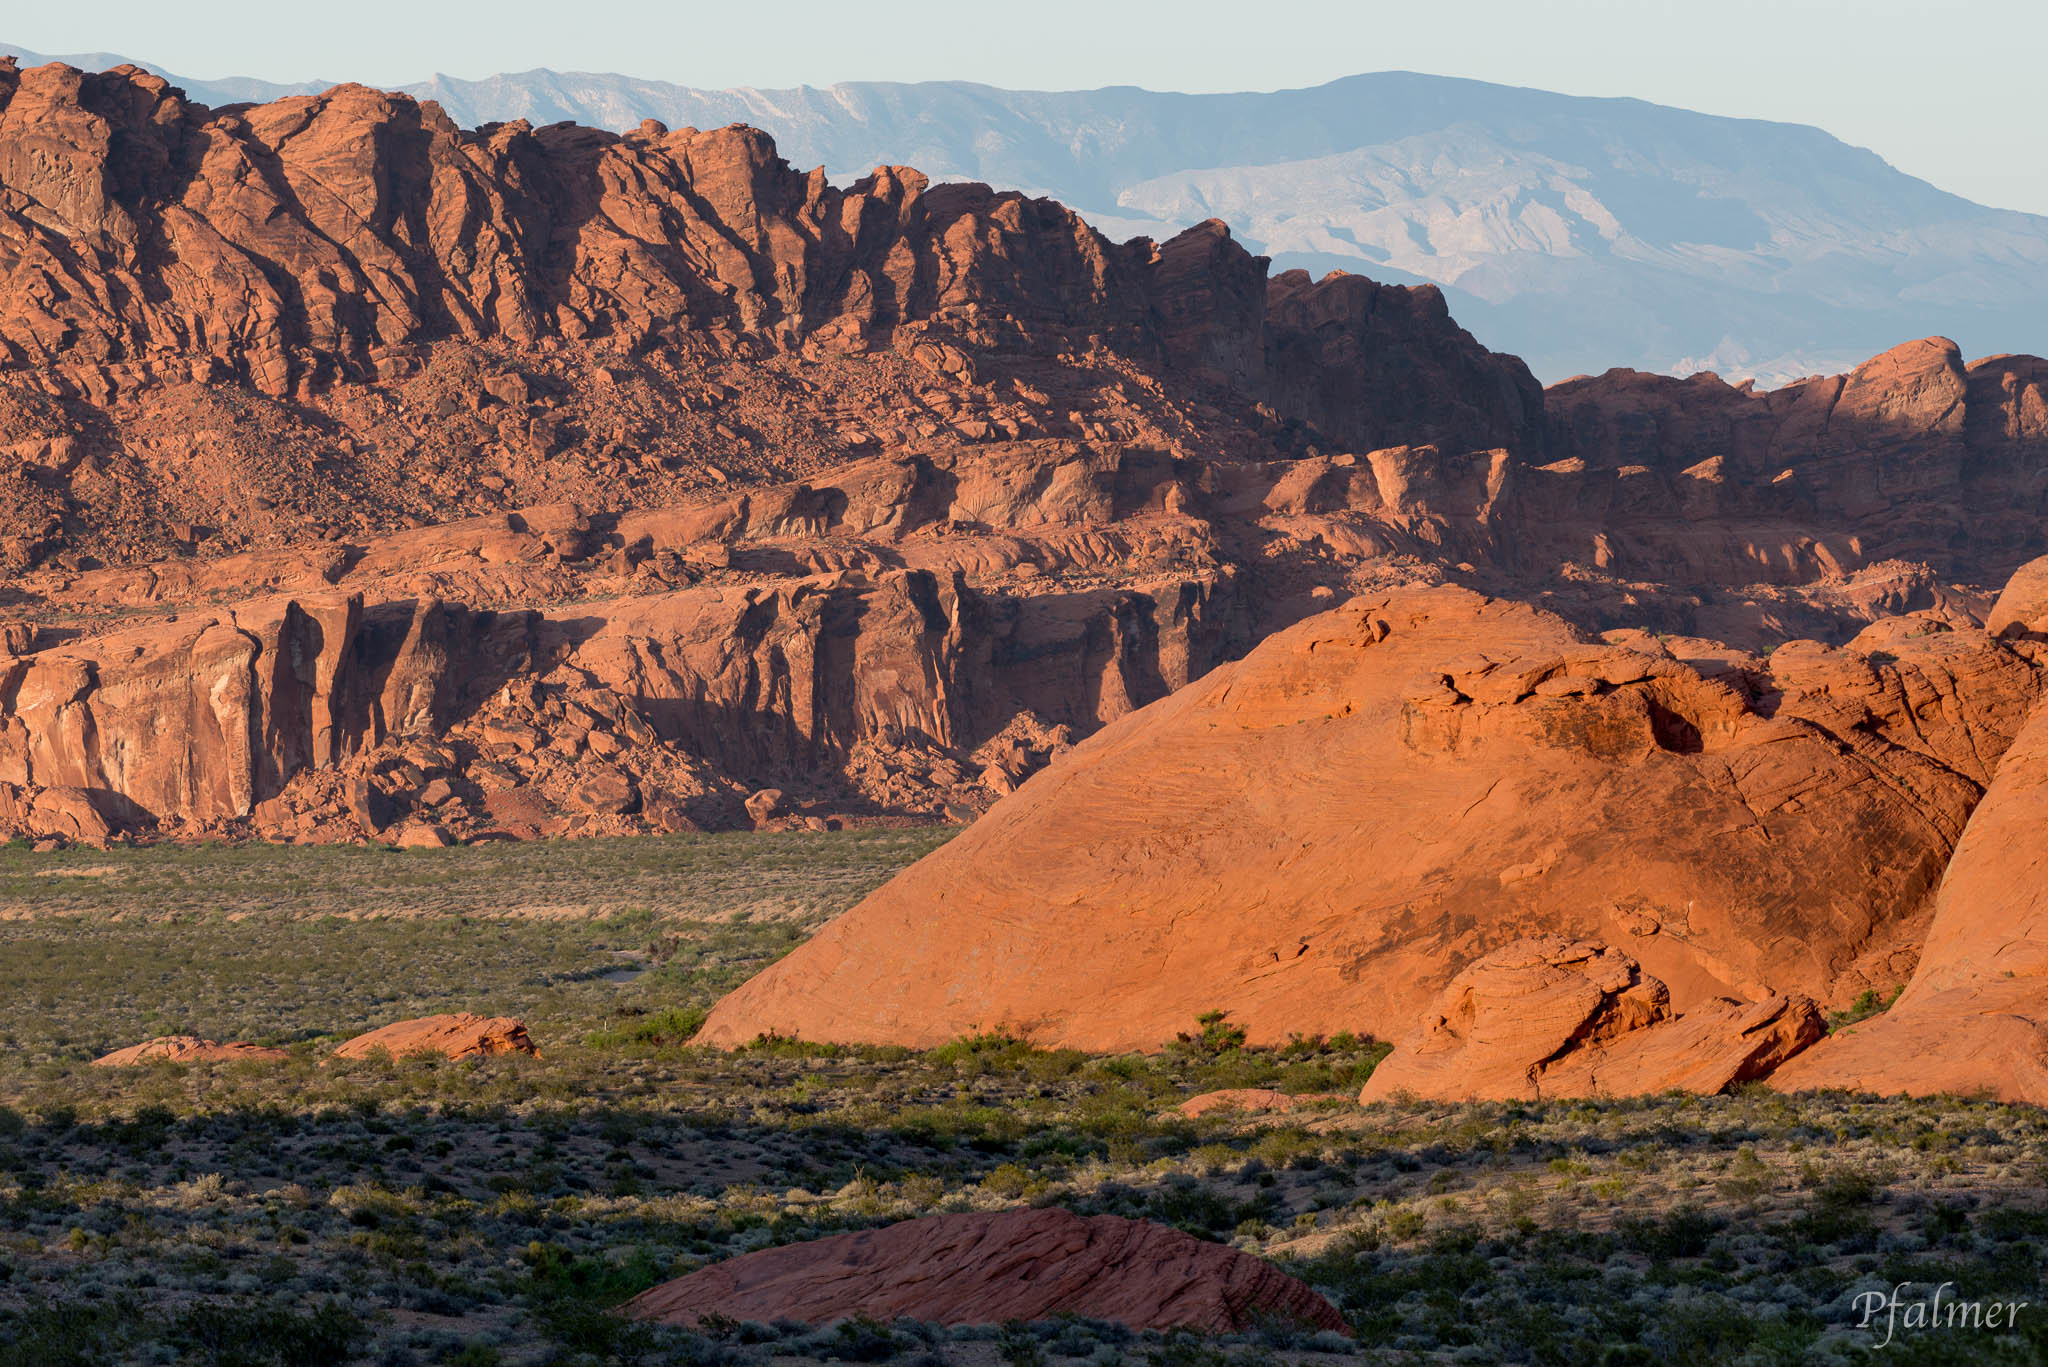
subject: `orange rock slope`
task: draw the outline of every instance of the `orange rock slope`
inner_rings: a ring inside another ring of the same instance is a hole
[[[1343,1330],[1342,1317],[1321,1295],[1259,1258],[1150,1222],[1048,1209],[941,1215],[744,1254],[649,1290],[623,1307],[628,1316],[690,1326],[711,1313],[738,1320],[826,1323],[859,1315],[886,1321],[901,1316],[942,1324],[983,1324],[1071,1315],[1120,1323],[1135,1329],[1239,1330],[1259,1320],[1290,1322],[1324,1330]]]
[[[1832,1005],[1910,973],[1941,874],[1996,764],[2041,688],[2034,664],[2009,642],[1919,619],[1864,649],[1791,644],[1762,659],[1695,642],[1607,644],[1525,605],[1437,587],[1362,597],[1271,638],[1244,659],[1105,729],[999,804],[988,816],[717,1004],[702,1038],[735,1045],[770,1030],[817,1039],[930,1045],[975,1030],[1008,1030],[1044,1044],[1100,1049],[1155,1048],[1206,1011],[1223,1009],[1257,1041],[1345,1029],[1401,1039],[1452,975],[1490,951],[1532,934],[1622,945],[1684,1015],[1725,997],[1748,1003],[1798,993]]]

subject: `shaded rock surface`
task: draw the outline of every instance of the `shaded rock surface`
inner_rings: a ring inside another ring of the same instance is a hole
[[[1908,985],[1888,1011],[1838,1032],[1772,1076],[1780,1089],[1841,1088],[1885,1094],[1987,1094],[2003,1100],[2048,1104],[2048,839],[2048,710],[2038,710],[2000,761],[1996,777],[1974,814],[1945,873],[1926,945]]]
[[[859,1315],[886,1321],[898,1316],[942,1324],[982,1324],[1070,1315],[1114,1322],[1136,1329],[1184,1327],[1214,1332],[1242,1329],[1263,1318],[1328,1330],[1344,1330],[1338,1311],[1312,1289],[1258,1258],[1151,1222],[1049,1209],[941,1215],[744,1254],[642,1293],[623,1308],[630,1317],[689,1325],[710,1314],[764,1322],[785,1319],[818,1325]]]
[[[1158,1048],[1205,1011],[1223,1009],[1257,1041],[1346,1030],[1399,1039],[1458,970],[1516,939],[1545,934],[1622,945],[1682,1014],[1717,1000],[1805,996],[1833,1005],[1909,972],[1933,909],[1933,891],[1997,761],[2041,691],[2032,663],[1980,631],[1926,631],[1873,653],[1798,643],[1761,660],[1686,643],[1607,644],[1528,606],[1447,587],[1364,596],[1271,637],[1245,658],[1104,729],[713,1009],[703,1038],[736,1045],[769,1030],[816,1039],[931,1045],[972,1032],[1003,1029],[1044,1044],[1099,1049]]]
[[[1778,996],[1747,1003],[1723,999],[1701,1003],[1678,1017],[1671,1013],[1669,990],[1626,954],[1601,944],[1552,936],[1522,940],[1493,951],[1458,974],[1424,1016],[1421,1026],[1377,1066],[1358,1098],[1369,1102],[1407,1094],[1430,1099],[1537,1099],[1574,1096],[1629,1096],[1677,1089],[1711,1094],[1760,1077],[1822,1036],[1826,1022],[1811,998]]]
[[[285,1059],[290,1055],[288,1050],[239,1042],[224,1043],[193,1036],[164,1036],[116,1050],[92,1061],[94,1067],[127,1067],[157,1062],[198,1063]]]
[[[383,1052],[396,1060],[425,1054],[456,1059],[516,1053],[537,1056],[541,1053],[530,1038],[523,1023],[510,1017],[485,1017],[469,1013],[453,1013],[395,1022],[345,1041],[333,1051],[333,1057],[349,1059],[368,1058]]]

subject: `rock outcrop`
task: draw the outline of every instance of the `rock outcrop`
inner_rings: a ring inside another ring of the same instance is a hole
[[[1676,1089],[1711,1094],[1764,1075],[1824,1035],[1826,1022],[1811,998],[1776,996],[1753,1002],[1711,1001],[1673,1017],[1669,990],[1628,955],[1604,945],[1552,936],[1519,941],[1493,951],[1458,974],[1426,1013],[1420,1027],[1377,1066],[1359,1095],[1362,1103],[1400,1096],[1453,1100],[1642,1095]]]
[[[1783,1090],[1838,1088],[1879,1093],[1983,1095],[2040,1105],[2048,1104],[2048,841],[2048,709],[2039,710],[2004,755],[1985,798],[1973,814],[1944,877],[1924,950],[1906,989],[1886,1012],[1841,1030],[1773,1075],[1772,1085]]]
[[[159,1037],[111,1052],[92,1061],[94,1067],[131,1067],[160,1062],[187,1064],[250,1061],[275,1061],[289,1057],[289,1050],[240,1042],[223,1043],[194,1036],[179,1035]]]
[[[21,377],[19,440],[38,478],[22,480],[18,552],[41,557],[69,545],[102,555],[365,517],[479,511],[510,487],[528,504],[567,497],[647,501],[648,486],[697,487],[775,462],[823,466],[879,445],[901,450],[1032,434],[1254,451],[1266,426],[1294,424],[1290,442],[1345,449],[1429,440],[1465,450],[1534,436],[1536,387],[1519,361],[1490,354],[1451,323],[1434,291],[1320,285],[1267,336],[1266,269],[1213,221],[1168,242],[1110,243],[1061,205],[885,166],[848,188],[790,168],[759,130],[533,128],[521,122],[462,131],[433,104],[352,85],[263,105],[208,110],[146,72],[0,67],[1,374]],[[1302,362],[1328,353],[1342,400],[1289,407]],[[1267,352],[1290,373],[1276,388]]]
[[[1107,727],[713,1009],[703,1039],[737,1045],[769,1031],[815,1039],[925,1045],[996,1028],[1045,1044],[1098,1049],[1158,1048],[1202,1013],[1222,1009],[1256,1041],[1345,1030],[1399,1039],[1456,971],[1511,942],[1537,933],[1616,944],[1668,989],[1673,1010],[1802,994],[1834,1006],[1908,972],[1932,911],[1933,891],[1970,813],[2042,686],[2030,661],[1979,631],[1902,633],[1879,652],[1791,644],[1764,660],[1686,642],[1609,645],[1524,605],[1441,588],[1364,596],[1270,638],[1245,658]]]
[[[1904,616],[1972,638],[1994,583],[2041,542],[2048,471],[2048,362],[2001,356],[1971,364],[1937,338],[1777,393],[1618,372],[1539,392],[1526,368],[1457,327],[1436,290],[1290,272],[1274,277],[1213,220],[1165,242],[1110,243],[1061,205],[883,166],[849,187],[789,167],[756,129],[458,128],[433,105],[352,85],[263,105],[207,110],[145,72],[0,67],[0,576],[0,834],[89,843],[147,834],[404,842],[747,826],[749,794],[783,792],[769,826],[972,818],[1078,740],[1351,594],[1440,579],[1537,602],[1591,633],[1626,627],[1764,651],[1801,636],[1840,645],[1874,620]]]
[[[623,1307],[628,1316],[691,1326],[710,1313],[745,1321],[791,1320],[818,1325],[859,1315],[885,1321],[901,1316],[947,1325],[1043,1320],[1064,1314],[1108,1321],[1139,1329],[1240,1330],[1262,1319],[1339,1332],[1345,1327],[1336,1309],[1312,1289],[1258,1258],[1154,1223],[1051,1209],[941,1215],[744,1254],[646,1291]]]
[[[1937,337],[1901,344],[1845,375],[1815,378],[1764,393],[1704,374],[1681,380],[1623,370],[1563,383],[1545,393],[1550,482],[1575,504],[1547,529],[1556,554],[1575,539],[1582,564],[1601,558],[1618,572],[1641,578],[1682,579],[1672,561],[1717,557],[1716,538],[1746,538],[1761,579],[1787,582],[1812,573],[1815,561],[1847,564],[1886,556],[1927,563],[1944,573],[2003,578],[2023,559],[2039,553],[2048,480],[2039,452],[2048,435],[2048,363],[2031,356],[1995,356],[1966,365],[1956,342]],[[1583,496],[1593,488],[1606,491],[1596,503]],[[1803,525],[1805,540],[1783,535]]]
[[[484,1017],[466,1012],[398,1021],[353,1038],[334,1048],[333,1058],[362,1059],[383,1055],[395,1060],[424,1055],[454,1059],[474,1058],[517,1053],[537,1057],[540,1053],[521,1021],[507,1017]]]

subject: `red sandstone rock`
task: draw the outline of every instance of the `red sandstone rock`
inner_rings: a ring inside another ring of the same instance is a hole
[[[358,87],[213,112],[133,68],[91,75],[56,66],[0,72],[0,540],[12,601],[0,668],[0,833],[96,842],[123,831],[352,841],[402,826],[427,806],[455,837],[747,825],[744,797],[764,787],[884,819],[971,817],[1049,759],[960,766],[1013,725],[1085,736],[1331,601],[1439,569],[1545,602],[1582,623],[1720,638],[1749,651],[1911,612],[1967,629],[1984,610],[1971,591],[2038,547],[2037,495],[2048,463],[2048,362],[2005,356],[1970,364],[1938,338],[1774,394],[1618,371],[1539,394],[1518,361],[1489,353],[1451,320],[1437,291],[1266,271],[1213,221],[1163,243],[1110,244],[1060,206],[887,168],[848,188],[792,171],[754,129],[616,135],[564,126],[455,129],[434,106]],[[425,783],[394,770],[395,751],[424,736],[458,743]]]
[[[1716,1094],[1736,1082],[1758,1078],[1819,1038],[1825,1029],[1820,1011],[1808,997],[1775,997],[1752,1003],[1709,1001],[1673,1018],[1667,988],[1627,955],[1604,945],[1554,936],[1522,940],[1495,950],[1458,974],[1424,1016],[1422,1025],[1377,1066],[1358,1097],[1364,1103],[1409,1094],[1424,1098],[1456,1100],[1647,1094],[1675,1089]]]
[[[455,1059],[517,1053],[538,1057],[540,1052],[529,1037],[523,1022],[507,1017],[483,1017],[465,1012],[399,1021],[353,1038],[335,1048],[333,1058],[360,1059],[383,1053],[395,1059],[425,1054]]]
[[[289,1050],[240,1042],[223,1043],[192,1036],[167,1036],[153,1039],[109,1053],[92,1061],[94,1067],[128,1067],[157,1062],[196,1063],[279,1060],[289,1057]]]
[[[1515,940],[1541,933],[1620,944],[1684,1014],[1723,998],[1813,997],[1837,1005],[1909,964],[1931,911],[1931,893],[1985,781],[2040,687],[2030,664],[1976,631],[1896,643],[1894,658],[1810,646],[1780,650],[1755,675],[1694,666],[1588,640],[1555,617],[1457,589],[1367,595],[1270,639],[1242,660],[1096,734],[975,824],[719,1003],[705,1026],[705,1042],[736,1045],[770,1030],[812,1039],[929,1045],[996,1028],[1045,1044],[1099,1049],[1158,1048],[1205,1011],[1225,1009],[1255,1042],[1347,1030],[1400,1038],[1458,969]]]
[[[436,849],[446,847],[452,843],[452,837],[446,829],[437,824],[429,822],[414,822],[400,828],[392,842],[398,849]]]
[[[744,1254],[649,1290],[626,1304],[626,1315],[686,1326],[711,1313],[741,1320],[789,1320],[820,1324],[860,1315],[885,1321],[901,1316],[948,1325],[1040,1320],[1063,1314],[1112,1321],[1135,1329],[1184,1327],[1217,1333],[1244,1328],[1259,1319],[1290,1321],[1325,1330],[1345,1329],[1337,1310],[1310,1288],[1256,1257],[1155,1224],[1111,1216],[1082,1217],[1058,1208],[941,1215]]]
[[[1529,490],[1528,513],[1545,506],[1549,515],[1524,522],[1535,541],[1524,549],[1636,577],[1698,579],[1676,567],[1688,561],[1702,570],[1732,555],[1750,556],[1753,578],[1782,584],[1820,572],[1841,573],[1887,555],[2001,580],[2022,557],[2039,553],[2037,446],[2048,434],[2048,363],[2024,356],[1994,356],[1966,366],[1954,341],[1930,337],[1896,346],[1844,376],[1817,378],[1767,392],[1730,385],[1707,373],[1682,380],[1623,370],[1555,385],[1545,396],[1550,461]],[[1910,488],[1891,486],[1883,473],[1902,458],[1916,471]]]
[[[750,795],[744,805],[748,817],[757,828],[766,826],[774,817],[784,801],[785,794],[780,789],[764,789]]]
[[[1885,1094],[1986,1094],[2008,1101],[2048,1104],[2048,843],[2041,837],[2048,818],[2048,708],[2038,711],[2001,758],[1992,785],[1973,814],[1945,874],[1924,951],[1905,991],[1888,1011],[1840,1031],[1771,1075],[1771,1084],[1784,1091],[1834,1087]]]
[[[2018,639],[2048,639],[2048,556],[2024,564],[2006,583],[1984,623],[1984,630],[1995,637]]]

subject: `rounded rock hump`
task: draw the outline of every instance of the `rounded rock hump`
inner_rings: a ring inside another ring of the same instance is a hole
[[[744,1254],[651,1289],[627,1303],[622,1312],[632,1318],[693,1326],[712,1314],[742,1321],[825,1323],[857,1316],[886,1321],[899,1317],[946,1325],[1042,1320],[1061,1314],[1114,1322],[1136,1329],[1242,1330],[1254,1322],[1281,1320],[1326,1331],[1346,1329],[1338,1310],[1309,1287],[1256,1257],[1150,1222],[1049,1208],[941,1215]]]
[[[1994,758],[2011,740],[2037,687],[2030,669],[1978,631],[1900,643],[1895,659],[1812,645],[1740,667],[1606,644],[1528,606],[1444,586],[1363,596],[1269,638],[1243,659],[1109,725],[713,1009],[702,1040],[732,1047],[770,1031],[818,1040],[929,1045],[996,1029],[1051,1047],[1158,1049],[1206,1012],[1224,1010],[1255,1044],[1346,1031],[1400,1039],[1457,971],[1514,940],[1549,934],[1615,945],[1668,988],[1672,1010],[1801,994],[1836,1005],[1893,973],[1931,915],[1931,895]],[[1939,721],[1910,697],[1954,698]]]
[[[157,1037],[107,1054],[92,1061],[94,1067],[129,1067],[161,1062],[188,1064],[247,1061],[275,1061],[289,1057],[289,1050],[240,1042],[224,1043],[192,1035]]]
[[[419,1056],[434,1056],[458,1059],[518,1053],[537,1057],[541,1055],[521,1021],[507,1017],[485,1017],[469,1013],[439,1015],[396,1022],[348,1040],[334,1050],[333,1058],[361,1059],[384,1053],[395,1059]]]

